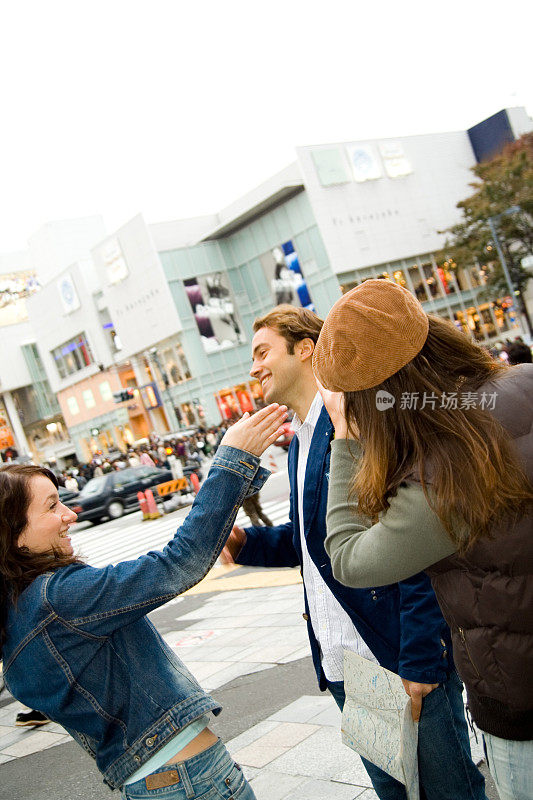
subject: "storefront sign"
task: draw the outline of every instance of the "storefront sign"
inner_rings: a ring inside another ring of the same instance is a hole
[[[158,387],[155,383],[150,383],[140,387],[139,389],[145,409],[150,410],[161,406],[162,402]]]

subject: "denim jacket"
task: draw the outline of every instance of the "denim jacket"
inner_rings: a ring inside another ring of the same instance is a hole
[[[107,785],[115,789],[186,725],[209,711],[220,713],[220,706],[205,692],[172,650],[168,647],[146,615],[199,582],[215,562],[227,538],[243,499],[261,488],[269,473],[260,467],[258,457],[226,445],[219,447],[207,478],[183,524],[162,552],[150,552],[136,559],[100,569],[77,563],[37,577],[8,609],[7,638],[3,652],[5,684],[13,696],[25,704],[40,711],[63,726],[95,759]]]

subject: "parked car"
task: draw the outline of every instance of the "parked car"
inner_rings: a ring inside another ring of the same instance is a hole
[[[289,421],[287,421],[282,424],[283,432],[276,440],[274,443],[277,446],[281,447],[287,451],[294,435],[294,432]]]
[[[66,503],[70,508],[78,514],[78,521],[90,520],[96,523],[106,517],[117,519],[126,513],[139,509],[137,493],[173,479],[171,470],[142,465],[137,467],[131,467],[91,479],[77,495]]]
[[[73,501],[79,497],[79,492],[69,490],[62,486],[58,487],[59,498],[61,502],[70,507],[71,507],[71,501]]]

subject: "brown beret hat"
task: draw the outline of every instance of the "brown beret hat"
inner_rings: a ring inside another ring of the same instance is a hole
[[[406,289],[386,279],[374,279],[365,281],[342,296],[332,307],[324,323],[314,351],[313,368],[318,380],[328,389],[334,391],[358,391],[377,386],[404,366],[420,352],[427,338],[429,323],[428,317],[418,300]]]

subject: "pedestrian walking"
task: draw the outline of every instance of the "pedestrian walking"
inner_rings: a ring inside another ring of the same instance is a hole
[[[204,691],[145,616],[201,580],[215,562],[246,493],[258,491],[269,473],[260,467],[260,455],[279,436],[286,409],[274,405],[252,416],[247,415],[228,432],[187,518],[162,552],[151,552],[135,560],[96,569],[81,562],[75,555],[67,532],[77,515],[59,501],[56,476],[47,469],[31,465],[10,465],[0,470],[0,646],[5,684],[13,696],[63,726],[95,760],[106,784],[128,799],[154,796],[177,800],[214,797],[253,800],[254,795],[241,770],[209,727],[208,712],[219,713],[220,705]]]
[[[149,454],[146,449],[142,448],[140,452],[139,460],[141,465],[150,466],[156,466],[153,460]]]
[[[128,451],[128,463],[129,467],[134,467],[139,466],[141,465],[141,461],[137,452],[137,451],[133,450]]]
[[[510,365],[515,365],[521,363],[533,363],[533,358],[531,348],[523,342],[516,341],[507,346],[506,350],[508,357],[508,361]]]
[[[69,491],[77,493],[79,490],[78,483],[75,477],[67,474],[65,478],[65,488]]]
[[[272,528],[273,523],[263,510],[260,500],[260,494],[258,491],[256,494],[252,495],[245,499],[242,506],[244,511],[250,519],[252,525],[257,526],[263,524]]]
[[[335,577],[346,586],[362,588],[407,579],[416,570],[427,570],[452,633],[455,662],[466,685],[470,714],[483,733],[489,766],[502,800],[530,800],[533,796],[533,475],[533,364],[511,367],[495,360],[445,320],[426,314],[419,302],[404,288],[384,280],[368,280],[344,295],[330,310],[315,349],[314,366],[335,431],[331,463],[327,546]]]
[[[345,648],[400,675],[411,698],[414,715],[419,721],[418,763],[422,796],[429,800],[485,800],[484,779],[471,758],[469,738],[462,699],[462,686],[454,667],[449,629],[443,618],[428,577],[422,572],[400,583],[385,582],[366,589],[348,589],[333,578],[330,561],[325,550],[327,500],[333,427],[322,401],[312,369],[313,352],[322,327],[322,319],[307,309],[282,305],[255,321],[250,375],[261,383],[266,402],[282,402],[295,411],[292,426],[295,432],[288,451],[288,468],[291,493],[290,522],[272,527],[234,528],[221,559],[247,565],[270,567],[302,566],[305,612],[313,662],[321,690],[328,689],[342,710],[345,700],[343,664]],[[406,800],[406,787],[365,758],[363,763],[380,800]]]

